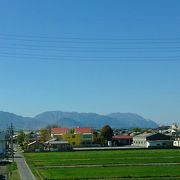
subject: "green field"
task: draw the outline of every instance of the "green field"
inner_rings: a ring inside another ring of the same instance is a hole
[[[103,151],[94,151],[72,152],[36,153],[26,153],[25,156],[27,159],[27,161],[35,174],[43,179],[152,179],[180,179],[180,149],[168,150],[163,149],[161,150],[125,150]]]

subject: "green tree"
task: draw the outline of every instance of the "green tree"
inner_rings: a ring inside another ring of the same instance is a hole
[[[74,134],[75,130],[76,129],[70,129],[70,133],[73,134]]]
[[[44,142],[50,139],[50,133],[48,129],[41,129],[40,132],[41,140]]]
[[[19,131],[17,138],[17,140],[18,144],[22,146],[25,140],[25,135],[24,131],[20,130],[22,131]]]
[[[101,132],[101,136],[102,142],[103,144],[107,144],[107,141],[111,141],[112,140],[113,132],[112,128],[108,125],[106,125],[102,128]]]
[[[101,142],[101,134],[99,132],[95,131],[93,131],[93,143],[98,144],[102,143]]]
[[[134,128],[133,127],[132,132],[141,132],[143,130],[140,128]]]
[[[30,143],[30,142],[34,141],[34,132],[32,130],[31,132],[25,135],[25,139],[26,143]]]

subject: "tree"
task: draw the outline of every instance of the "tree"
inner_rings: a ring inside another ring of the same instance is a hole
[[[24,142],[25,138],[25,134],[24,131],[20,130],[22,131],[19,131],[17,138],[17,140],[18,144],[22,146]]]
[[[41,140],[44,142],[48,140],[49,140],[50,136],[49,130],[47,129],[41,129],[40,132]]]
[[[74,134],[75,130],[76,129],[70,129],[70,134]]]
[[[134,128],[133,127],[132,132],[141,132],[143,130],[140,128]]]
[[[103,144],[107,144],[107,141],[111,141],[112,140],[113,132],[112,128],[108,125],[106,125],[102,128],[101,132],[101,136],[102,142]]]
[[[34,141],[34,132],[32,130],[31,132],[25,135],[25,139],[26,143],[30,143],[30,142]]]
[[[97,131],[94,130],[93,133],[93,143],[98,144],[102,143],[101,142],[101,134]]]

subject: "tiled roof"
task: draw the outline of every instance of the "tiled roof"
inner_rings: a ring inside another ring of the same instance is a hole
[[[112,139],[132,139],[132,136],[113,136]]]
[[[75,133],[78,134],[92,133],[92,131],[93,133],[92,128],[75,128]]]
[[[67,134],[69,132],[69,128],[51,128],[51,134]]]

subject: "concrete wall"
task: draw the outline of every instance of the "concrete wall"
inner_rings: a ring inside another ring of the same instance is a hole
[[[154,141],[147,141],[147,148],[163,148],[172,147],[173,145],[173,141],[169,140],[158,140]]]
[[[133,137],[133,146],[147,147],[147,145],[146,142],[147,144],[146,138],[140,137]]]
[[[180,147],[180,140],[176,140],[173,142],[173,146],[178,147]]]

